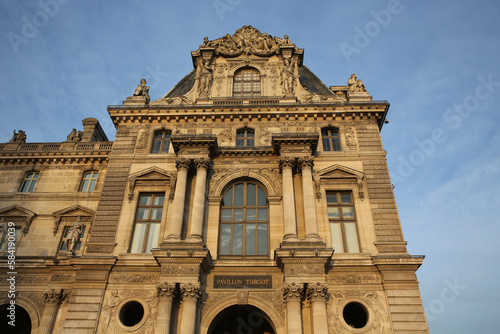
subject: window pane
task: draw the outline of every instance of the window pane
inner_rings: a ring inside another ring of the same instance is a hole
[[[268,253],[268,241],[267,224],[259,224],[258,227],[258,255],[267,255]]]
[[[162,208],[153,208],[152,211],[151,220],[160,220],[162,215]]]
[[[323,150],[326,151],[331,151],[330,142],[328,138],[323,138],[322,140],[323,146]]]
[[[354,212],[353,207],[342,207],[343,218],[353,218],[354,216]]]
[[[254,139],[247,139],[247,146],[254,146]]]
[[[83,182],[81,190],[83,192],[87,192],[89,188],[89,180],[87,179],[86,178]]]
[[[241,138],[245,137],[245,132],[243,131],[238,131],[236,136],[238,137],[236,138]]]
[[[134,231],[132,244],[130,253],[142,253],[142,251],[144,240],[146,228],[146,224],[144,223],[137,223],[135,227],[135,231]]]
[[[96,181],[96,179],[92,179],[90,182],[89,189],[88,187],[88,192],[93,192],[95,187]]]
[[[255,221],[256,219],[256,209],[247,209],[246,212],[246,220],[249,221]]]
[[[150,253],[152,248],[156,248],[158,244],[158,240],[160,225],[159,223],[153,223],[155,224],[150,224],[149,229],[147,242],[146,247],[146,253]]]
[[[335,251],[335,253],[343,253],[342,241],[341,236],[341,230],[340,223],[331,223],[330,226],[331,231],[332,247]]]
[[[223,198],[223,201],[222,206],[231,206],[232,204],[232,194],[233,190],[231,187],[226,193]]]
[[[28,191],[29,192],[33,192],[35,184],[36,184],[36,180],[32,180],[31,182],[30,180],[30,185]],[[33,178],[36,179],[36,178],[37,177]]]
[[[258,209],[258,220],[261,221],[267,221],[268,218],[267,213],[267,209]]]
[[[234,209],[234,213],[233,220],[236,221],[243,221],[243,209]]]
[[[248,183],[247,186],[247,205],[250,206],[255,206],[256,204],[256,188],[255,184]]]
[[[151,195],[142,195],[140,199],[140,203],[141,207],[143,205],[150,205],[151,201]]]
[[[243,183],[238,183],[240,184],[235,185],[234,190],[235,191],[234,196],[234,206],[243,206]]]
[[[256,253],[256,224],[247,224],[246,227],[246,249],[245,254],[248,255],[255,255]]]
[[[232,210],[230,209],[222,209],[221,220],[224,221],[230,221],[232,217],[231,216]]]
[[[222,224],[221,226],[220,247],[220,254],[223,255],[229,255],[230,253],[230,248],[231,242],[230,244],[231,236],[231,225],[229,224]]]
[[[153,205],[159,206],[163,206],[164,202],[164,196],[160,195],[157,195],[154,197],[154,201]]]
[[[139,208],[137,216],[137,219],[141,220],[145,220],[148,219],[149,212],[149,208]]]
[[[162,149],[162,153],[168,153],[170,144],[170,140],[165,140],[164,142],[163,140]]]
[[[160,152],[161,142],[160,140],[155,140],[153,143],[152,153],[158,153]]]
[[[330,194],[332,193],[327,193],[327,203],[336,204],[337,202],[337,197],[336,193]]]
[[[254,133],[253,130],[249,130],[248,132],[247,130],[247,137],[254,137]]]
[[[245,143],[244,139],[237,139],[236,144],[238,147],[243,147],[245,146],[244,142]]]
[[[340,151],[340,142],[339,138],[332,138],[332,143],[334,152],[335,151]]]
[[[342,194],[340,195],[341,197],[341,202],[344,203],[350,203],[348,204],[352,203],[351,196],[350,194]]]
[[[267,198],[263,190],[259,187],[258,188],[258,206],[267,206]]]
[[[339,212],[339,208],[337,207],[328,207],[328,217],[331,219],[338,219],[340,217]]]
[[[348,223],[345,223],[344,225],[346,237],[347,248],[347,252],[351,253],[355,253],[359,252],[358,238],[357,237],[356,224],[352,222]]]
[[[232,250],[232,254],[235,255],[242,255],[243,232],[243,225],[241,224],[233,224],[233,231]]]

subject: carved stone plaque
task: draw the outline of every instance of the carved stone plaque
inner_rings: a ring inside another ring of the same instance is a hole
[[[225,275],[214,275],[214,288],[225,289],[272,289],[272,275],[257,275],[247,276]]]

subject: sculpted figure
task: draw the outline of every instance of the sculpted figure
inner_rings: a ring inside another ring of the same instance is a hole
[[[205,97],[209,96],[212,80],[212,68],[211,68],[208,60],[204,60],[199,64],[198,68],[199,72],[199,95],[201,96],[205,96]]]
[[[292,59],[288,58],[289,59],[284,59],[284,67],[282,73],[282,87],[283,93],[288,94],[294,93],[293,92],[293,78],[294,62]]]
[[[138,85],[133,94],[133,96],[142,96],[146,98],[147,103],[149,103],[150,99],[149,92],[149,86],[146,86],[146,79],[142,78],[140,82],[142,83],[139,85]]]
[[[25,132],[22,130],[18,130],[20,131],[16,133],[16,130],[13,131],[13,136],[11,140],[8,142],[14,142],[25,143],[27,138]]]
[[[366,89],[363,82],[359,79],[356,78],[358,77],[354,74],[352,74],[348,80],[348,91],[351,92],[366,92]]]
[[[77,245],[81,238],[81,237],[83,230],[84,225],[83,224],[80,217],[78,217],[76,221],[72,223],[72,224],[65,239],[67,251],[72,253],[74,256],[76,253]]]
[[[5,237],[7,236],[7,231],[8,225],[4,218],[0,223],[0,245],[2,245]]]
[[[70,142],[77,142],[81,141],[83,133],[82,131],[77,131],[74,127],[73,129],[69,135],[67,137],[67,141]]]

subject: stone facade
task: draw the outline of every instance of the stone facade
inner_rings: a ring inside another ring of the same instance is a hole
[[[345,86],[325,86],[303,63],[304,52],[287,38],[273,37],[247,25],[214,41],[207,38],[192,54],[194,69],[162,98],[151,102],[145,79],[121,106],[108,106],[108,112],[117,129],[115,140],[110,142],[95,119],[83,120],[83,131],[72,131],[64,143],[28,143],[22,130],[8,143],[0,144],[0,215],[2,246],[2,315],[8,315],[10,278],[15,277],[16,319],[24,319],[34,333],[172,333],[193,334],[246,332],[275,334],[362,333],[429,333],[415,273],[424,257],[408,255],[398,215],[380,135],[390,104],[372,99],[362,82],[353,74]],[[9,262],[15,253],[15,269]]]

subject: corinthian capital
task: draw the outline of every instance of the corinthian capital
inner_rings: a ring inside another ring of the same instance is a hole
[[[201,292],[200,284],[198,283],[194,284],[192,283],[189,283],[185,284],[180,284],[180,291],[182,295],[183,300],[189,300],[187,299],[196,300],[200,296]]]
[[[283,289],[283,296],[285,300],[291,300],[296,299],[300,300],[302,298],[303,292],[303,288],[304,288],[303,284],[290,283],[288,284],[284,284]]]
[[[206,168],[204,169],[208,170],[210,165],[210,161],[207,159],[204,158],[194,159],[194,164],[196,168],[197,169],[202,168]]]
[[[303,157],[298,160],[298,164],[301,169],[308,167],[312,168],[314,164],[314,160],[313,157]]]
[[[184,169],[189,169],[191,165],[191,160],[189,159],[183,158],[179,158],[175,160],[176,166],[176,168],[179,169],[186,168]]]
[[[163,297],[168,299],[172,299],[176,291],[176,285],[174,284],[170,284],[166,282],[162,283],[157,283],[156,289],[157,288],[158,297],[162,298]]]
[[[284,157],[280,158],[280,166],[282,169],[288,167],[293,168],[295,165],[295,159],[293,158],[287,157]]]
[[[328,296],[328,288],[326,284],[323,284],[319,282],[315,283],[317,284],[312,284],[308,285],[307,292],[307,298],[310,299],[323,298],[327,298]]]

